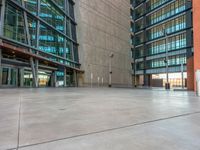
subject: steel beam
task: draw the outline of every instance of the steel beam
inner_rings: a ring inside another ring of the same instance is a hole
[[[33,80],[34,82],[33,83],[34,85],[33,86],[37,88],[38,87],[37,76],[35,67],[33,57],[31,57],[30,60],[31,70],[32,68]],[[28,23],[27,14],[25,10],[23,14],[24,14],[24,20],[25,26],[26,34],[28,45],[31,45],[30,35],[29,32]],[[25,7],[25,4],[23,0],[22,2],[22,6]],[[30,52],[33,52],[31,51],[33,50],[29,49]]]
[[[39,36],[40,32],[39,34],[40,30],[40,20],[37,20],[36,31],[36,48],[40,49],[39,48]],[[38,59],[35,59],[35,68],[36,78],[37,84],[39,80],[38,79],[38,75],[39,61]],[[39,18],[40,8],[40,0],[37,0],[37,15]],[[36,54],[39,54],[37,50]]]

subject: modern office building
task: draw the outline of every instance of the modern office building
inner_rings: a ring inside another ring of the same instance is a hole
[[[79,84],[85,86],[107,86],[110,84],[113,86],[132,86],[131,59],[131,55],[130,51],[131,47],[130,40],[130,2],[126,0],[76,0],[76,6],[75,4],[76,11],[77,25],[78,23],[77,29],[79,48],[79,56],[81,64],[81,69],[85,71],[80,77]]]
[[[78,0],[74,1],[72,0],[1,0],[0,11],[0,83],[0,87],[36,87],[59,86],[106,86],[110,85],[125,86],[131,86],[132,82],[130,48],[130,22],[129,12],[130,2],[123,0],[118,0],[114,2],[113,0],[92,1]]]
[[[72,0],[1,0],[0,3],[0,87],[26,87],[61,86],[75,86],[77,83],[77,74],[81,73],[78,52],[78,46],[76,34],[76,23],[74,15],[74,6],[75,2]]]
[[[167,81],[173,86],[187,86],[191,80],[187,80],[188,75],[190,78],[192,72],[188,69],[187,64],[194,63],[191,59],[193,54],[193,41],[192,18],[192,2],[189,0],[131,0],[131,29],[132,33],[131,37],[133,62],[132,63],[134,85],[157,86],[164,86]]]
[[[186,86],[191,90],[194,86],[194,72],[198,67],[198,23],[192,20],[192,16],[197,17],[198,13],[192,13],[199,8],[192,9],[192,1],[188,0],[131,0],[131,25],[130,22],[130,2],[123,0],[104,0],[100,1],[72,0],[1,0],[0,13],[0,87],[35,87],[58,86],[106,86],[110,85],[123,86],[131,86],[133,81],[134,85],[157,86],[164,86],[167,81],[173,86]],[[193,23],[195,28],[194,39],[194,54],[193,51]],[[131,57],[130,48],[132,53],[132,59]],[[130,33],[130,25],[131,27],[131,36]]]

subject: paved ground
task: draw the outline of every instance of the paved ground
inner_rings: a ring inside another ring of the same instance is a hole
[[[27,150],[200,150],[200,98],[195,97],[194,93],[182,92],[168,92],[160,90],[151,90],[115,89],[101,88],[97,89],[83,88],[68,88],[64,89],[0,89],[0,150],[14,149]]]

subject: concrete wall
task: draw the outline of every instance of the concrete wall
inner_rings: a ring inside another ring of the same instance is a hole
[[[132,85],[131,66],[131,55],[130,51],[131,47],[130,42],[130,4],[129,0],[76,0],[76,9],[75,7],[76,18],[78,25],[77,27],[79,47],[80,63],[82,64],[82,68],[85,72],[81,78],[83,78],[78,82],[86,85],[90,85],[91,81],[91,72],[93,75],[93,83],[96,84],[98,83],[98,76],[101,83],[103,77],[104,86],[108,86],[109,74],[109,56],[112,51],[114,53],[114,57],[112,60],[112,83],[116,85],[125,86]]]

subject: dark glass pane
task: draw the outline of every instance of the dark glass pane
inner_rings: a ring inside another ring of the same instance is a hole
[[[51,28],[47,28],[45,25],[41,25],[40,28],[39,44],[39,48],[44,51],[50,53],[61,56],[63,56],[64,44],[64,37],[50,29]]]
[[[11,85],[16,86],[17,84],[17,70],[15,69],[11,69],[10,76],[11,74],[10,83]]]
[[[9,69],[7,68],[3,68],[2,73],[2,83],[3,85],[7,85],[8,83],[8,79]]]
[[[71,48],[72,50],[71,46],[71,42],[70,41],[66,41],[67,45],[66,46],[66,58],[68,59],[72,59]]]
[[[69,2],[69,16],[74,19],[74,7],[72,2],[70,0]]]
[[[66,35],[69,36],[70,36],[70,22],[71,21],[67,20],[66,25]]]
[[[64,9],[65,4],[65,0],[54,0],[57,5],[61,8]]]
[[[37,25],[36,20],[35,20],[29,16],[28,17],[28,21],[29,31],[31,43],[32,46],[36,47],[36,30],[37,32],[36,28],[37,30]]]
[[[25,43],[26,43],[27,39],[26,41],[26,35],[24,21],[23,14],[21,10],[19,9],[14,8],[14,7],[9,5],[8,3],[6,6],[5,14],[4,29],[4,35],[7,37],[20,42]]]
[[[72,38],[75,42],[77,40],[76,35],[76,27],[72,22],[71,26]]]
[[[36,15],[37,13],[37,0],[24,0],[25,6],[29,11]]]
[[[44,20],[49,24],[56,28],[57,30],[64,31],[64,15],[60,12],[58,8],[53,5],[52,3],[48,2],[48,0],[41,0],[41,6],[40,17]]]
[[[73,47],[74,57],[74,61],[79,62],[78,51],[78,46],[74,44],[73,43]]]

